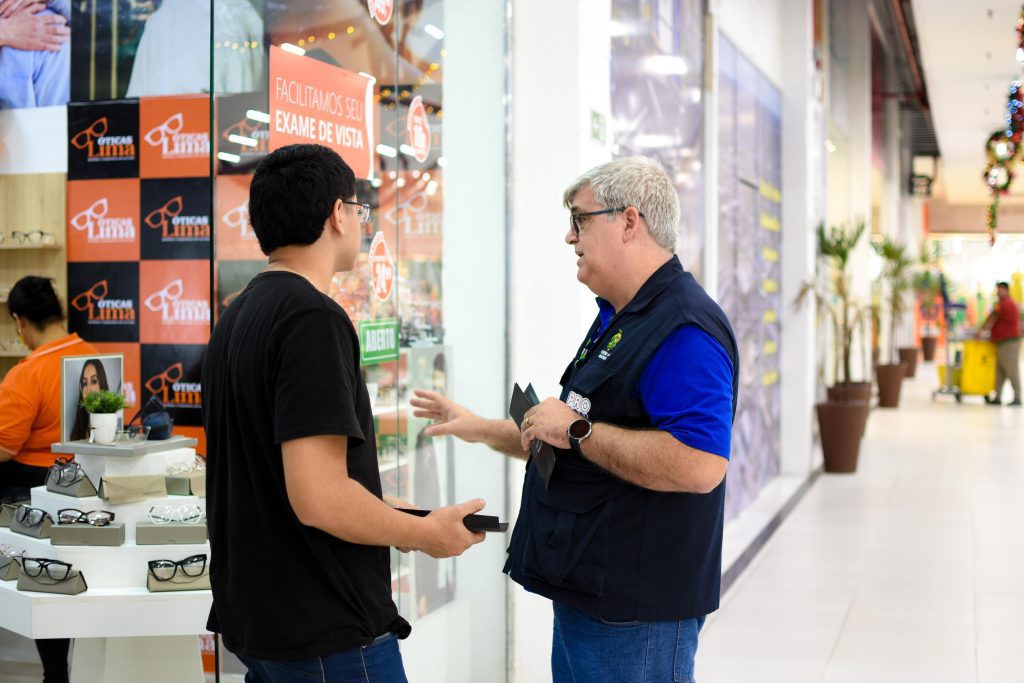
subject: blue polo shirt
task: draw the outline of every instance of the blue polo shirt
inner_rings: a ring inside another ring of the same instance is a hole
[[[724,348],[706,332],[694,325],[684,325],[671,333],[647,363],[636,389],[651,420],[656,428],[672,433],[679,441],[695,449],[729,458],[731,441],[732,389],[733,365]],[[599,312],[603,334],[616,312],[610,303],[598,297]]]

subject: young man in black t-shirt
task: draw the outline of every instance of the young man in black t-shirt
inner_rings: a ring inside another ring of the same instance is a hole
[[[306,671],[322,681],[405,681],[397,640],[411,632],[392,601],[389,546],[420,550],[436,558],[458,555],[485,536],[465,529],[462,518],[483,508],[482,499],[440,509],[422,518],[399,512],[382,500],[370,401],[359,367],[358,335],[344,310],[326,295],[333,273],[352,269],[360,250],[360,224],[369,219],[369,206],[356,202],[354,173],[335,152],[318,145],[292,145],[273,152],[259,166],[251,183],[249,208],[251,224],[270,263],[227,308],[213,331],[203,366],[203,419],[208,441],[207,510],[211,550],[211,580],[214,601],[208,625],[249,668],[249,681],[289,681]]]

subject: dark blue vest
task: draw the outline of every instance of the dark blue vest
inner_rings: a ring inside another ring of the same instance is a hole
[[[547,490],[533,463],[528,462],[520,512],[513,533],[504,570],[528,590],[611,621],[648,621],[679,620],[705,615],[717,609],[719,602],[725,481],[709,494],[667,493],[645,489],[619,479],[571,451],[556,449],[557,462]],[[719,342],[733,363],[733,410],[734,414],[740,366],[736,341],[724,313],[674,257],[652,275],[629,304],[619,311],[602,334],[599,317],[561,379],[562,399],[591,420],[634,429],[653,429],[636,387],[648,360],[675,328],[695,324]]]

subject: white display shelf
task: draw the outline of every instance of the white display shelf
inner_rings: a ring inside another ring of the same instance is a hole
[[[90,591],[94,588],[145,587],[149,561],[163,559],[175,561],[199,554],[210,554],[209,544],[136,545],[128,542],[120,546],[87,546],[53,545],[49,539],[37,539],[16,533],[6,528],[0,528],[0,544],[10,544],[17,550],[24,550],[26,557],[54,559],[69,563],[84,574]]]
[[[164,440],[153,440],[136,443],[108,445],[87,443],[87,441],[74,441],[55,443],[51,445],[52,453],[96,455],[122,457],[146,455],[181,448],[193,448],[198,444],[197,439],[178,435]]]
[[[94,510],[106,510],[115,513],[115,521],[125,524],[126,543],[130,542],[134,544],[136,537],[136,523],[149,521],[148,513],[151,507],[161,505],[174,507],[196,505],[205,511],[205,498],[194,496],[172,496],[148,499],[136,503],[112,504],[96,496],[78,498],[50,492],[43,487],[38,487],[31,490],[32,506],[47,511],[56,523],[58,509],[75,508],[86,512]]]
[[[97,638],[198,635],[206,632],[206,624],[212,603],[212,594],[210,590],[151,593],[140,587],[94,588],[88,576],[89,590],[74,596],[17,591],[15,581],[0,581],[0,626],[28,638]]]
[[[92,444],[82,441],[57,443],[51,446],[52,452],[70,455],[80,464],[83,470],[97,488],[103,476],[113,476],[165,474],[167,465],[180,462],[189,463],[195,460],[196,439],[178,436],[162,441],[150,441],[133,444],[106,445]]]

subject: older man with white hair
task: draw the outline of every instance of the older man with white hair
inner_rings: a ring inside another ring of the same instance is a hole
[[[554,601],[552,668],[554,681],[692,681],[698,635],[706,616],[719,605],[724,496],[739,367],[737,346],[728,319],[674,255],[680,206],[670,179],[655,161],[626,157],[584,172],[563,194],[571,223],[564,239],[577,256],[577,278],[597,295],[598,315],[561,379],[562,393],[529,409],[519,429],[511,420],[487,420],[433,392],[418,392],[416,415],[435,419],[431,435],[450,434],[525,459],[535,439],[555,447],[555,465],[547,481],[533,458],[528,464],[521,509],[511,540],[505,571],[526,589]]]

